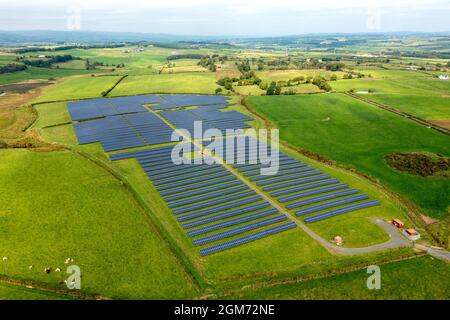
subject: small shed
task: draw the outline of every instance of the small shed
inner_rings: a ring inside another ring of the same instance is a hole
[[[396,227],[402,229],[400,228],[404,228],[404,224],[401,220],[397,219],[393,219],[392,224]]]
[[[419,240],[421,236],[420,235],[415,229],[405,229],[403,232],[406,237],[413,241]]]

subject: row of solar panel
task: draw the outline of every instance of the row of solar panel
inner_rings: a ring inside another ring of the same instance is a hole
[[[175,165],[171,160],[170,156],[172,151],[171,147],[163,147],[111,155],[111,160],[119,160],[129,158],[136,158],[166,202],[191,237],[202,236],[193,240],[194,245],[199,246],[207,245],[228,238],[243,235],[242,239],[246,239],[253,234],[245,235],[252,230],[262,230],[266,227],[279,224],[288,218],[280,213],[242,182],[220,165],[194,164]],[[216,251],[212,246],[201,250]],[[251,237],[255,240],[260,237]],[[241,244],[249,241],[245,240]]]
[[[289,210],[301,208],[295,212],[298,216],[302,216],[324,211],[332,208],[345,209],[337,212],[343,213],[355,211],[356,210],[346,211],[346,207],[362,209],[367,207],[358,205],[369,198],[366,194],[358,194],[357,189],[349,189],[348,185],[340,183],[339,180],[333,178],[329,175],[317,170],[313,167],[294,159],[279,151],[279,167],[274,175],[262,175],[261,168],[266,167],[260,163],[251,164],[248,156],[252,155],[258,159],[259,146],[254,138],[250,137],[246,137],[244,143],[238,144],[237,137],[229,137],[223,141],[224,151],[234,152],[246,159],[245,163],[233,165],[235,168],[249,178],[265,191],[270,193],[271,196],[277,197],[280,202],[287,203],[286,206]],[[335,216],[335,210],[320,213],[316,216],[309,217],[304,219],[305,222],[309,223],[321,220]],[[377,202],[369,202],[375,204],[380,204]],[[268,146],[262,145],[263,149]],[[269,150],[270,155],[273,150]],[[209,142],[204,142],[205,145]]]
[[[201,255],[205,256],[241,245],[259,239],[284,231],[291,229],[296,227],[296,225],[293,221],[288,223],[284,224],[254,233],[246,236],[229,241],[216,245],[210,247],[204,248],[200,250]]]
[[[214,95],[201,95],[175,94],[171,95],[167,94],[163,94],[159,96],[164,100],[158,104],[160,105],[152,106],[153,109],[158,110],[191,106],[213,105],[220,104],[225,104],[229,98],[224,96]]]
[[[146,95],[144,96],[136,96],[112,98],[107,98],[83,100],[72,102],[67,104],[70,115],[73,121],[76,121],[100,118],[108,116],[132,113],[145,112],[146,110],[143,105],[153,103],[157,103],[161,101],[161,99],[155,95]]]
[[[69,112],[73,121],[78,121],[105,117],[115,115],[144,112],[146,111],[144,105],[152,104],[152,108],[157,110],[190,106],[209,105],[222,104],[224,108],[227,98],[223,96],[194,95],[140,95],[133,96],[110,98],[102,98],[76,101],[67,103]]]
[[[154,114],[147,111],[142,113],[121,115],[115,116],[110,116],[100,119],[76,123],[74,127],[78,140],[79,144],[84,144],[96,142],[100,142],[106,152],[130,148],[171,142],[172,128]]]
[[[161,112],[162,117],[163,116],[177,127],[189,131],[192,136],[194,132],[194,121],[202,121],[202,128],[203,132],[209,129],[219,129],[224,135],[227,129],[230,130],[245,129],[251,126],[244,121],[249,121],[253,119],[235,111],[231,111],[223,112],[219,110],[227,105],[222,106],[208,106],[185,110],[174,110]]]

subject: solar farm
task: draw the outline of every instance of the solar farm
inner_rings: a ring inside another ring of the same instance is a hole
[[[292,210],[307,224],[366,208],[380,205],[379,201],[372,199],[325,173],[289,156],[283,152],[279,153],[279,171],[274,175],[261,175],[261,168],[265,166],[259,157],[260,152],[256,138],[232,136],[224,139],[222,155],[232,151],[236,158],[232,162],[233,170],[222,164],[206,164],[213,162],[206,159],[200,164],[174,164],[171,155],[174,146],[157,146],[170,143],[173,129],[185,129],[194,136],[194,121],[202,121],[204,130],[216,128],[226,135],[226,129],[238,130],[251,127],[248,123],[252,118],[235,111],[223,111],[230,105],[224,96],[176,95],[147,95],[141,96],[88,100],[68,103],[68,109],[73,122],[79,144],[100,143],[106,152],[149,146],[153,147],[127,152],[118,152],[110,155],[110,160],[136,159],[185,231],[199,251],[204,256],[235,247],[297,227],[297,221],[286,212]],[[188,150],[201,155],[207,148],[209,141],[203,141],[203,146],[189,145]],[[287,208],[285,212],[280,212],[267,201],[267,197],[278,201]],[[245,162],[237,165],[237,158],[243,155]],[[238,145],[237,139],[245,139],[244,146]]]
[[[348,35],[311,35],[304,37],[202,41],[74,43],[0,45],[0,298],[123,299],[435,299],[448,298],[450,271],[445,260],[449,237],[449,94],[448,37],[400,34]],[[382,268],[381,290],[367,290],[368,265]],[[81,268],[81,290],[69,290],[67,267],[74,265]],[[270,143],[272,132],[278,137]]]

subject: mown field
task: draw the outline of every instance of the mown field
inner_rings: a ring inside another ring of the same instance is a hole
[[[418,205],[431,217],[442,218],[448,215],[450,184],[449,179],[425,178],[395,171],[385,163],[384,157],[393,152],[428,152],[450,156],[449,137],[426,128],[408,120],[340,94],[324,94],[324,95],[285,97],[252,97],[247,100],[260,114],[272,120],[280,129],[280,138],[295,146],[301,147],[326,156],[342,164],[352,167],[377,179],[393,190],[407,197]]]
[[[122,76],[76,76],[61,80],[57,83],[47,88],[44,92],[35,102],[40,102],[64,100],[91,98],[97,98],[102,96],[102,93],[110,89]]]
[[[450,120],[450,96],[428,96],[408,95],[386,94],[375,94],[373,95],[366,95],[365,97],[371,100],[394,107],[400,110],[411,114],[427,120]]]
[[[369,290],[365,284],[369,275],[365,269],[337,276],[293,284],[276,286],[254,290],[245,290],[224,298],[239,299],[298,299],[302,300],[315,299],[341,299],[350,300],[371,299],[396,300],[401,299],[416,300],[450,300],[449,286],[450,288],[450,266],[445,262],[427,256],[414,259],[381,265],[381,290]]]
[[[121,184],[105,171],[82,157],[69,151],[43,153],[21,150],[1,150],[0,155],[0,241],[2,245],[2,255],[9,258],[5,261],[0,261],[0,274],[19,280],[24,279],[64,289],[62,282],[67,277],[65,260],[72,257],[82,271],[82,287],[85,291],[117,298],[189,298],[196,294],[195,286],[177,258]],[[46,274],[43,269],[48,266],[54,269],[59,267],[63,271]]]
[[[215,90],[218,86],[213,73],[191,72],[189,73],[161,74],[157,75],[133,76],[129,76],[116,87],[110,94],[110,96],[132,95],[148,93],[189,93],[214,94]]]
[[[8,84],[30,80],[45,80],[63,77],[74,75],[83,74],[89,74],[96,73],[99,71],[85,70],[57,69],[51,68],[44,68],[30,67],[26,70],[13,73],[2,74],[0,77],[0,85]]]

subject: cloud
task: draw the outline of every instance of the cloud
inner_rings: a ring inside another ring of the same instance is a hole
[[[200,34],[285,34],[317,32],[326,32],[418,30],[450,30],[450,23],[447,17],[450,13],[450,2],[446,0],[350,0],[343,1],[329,0],[172,0],[43,0],[36,1],[21,0],[1,0],[0,5],[0,29],[64,29],[68,7],[76,7],[81,9],[83,29],[100,30],[158,32],[185,34],[194,32]],[[367,19],[379,18],[379,20],[367,24]]]

